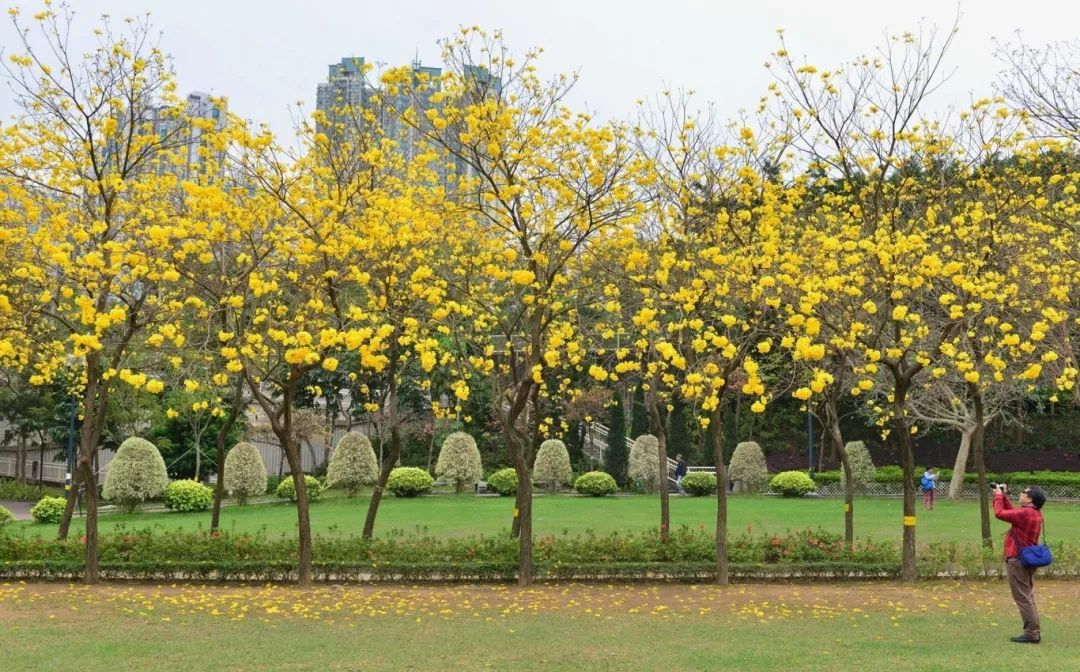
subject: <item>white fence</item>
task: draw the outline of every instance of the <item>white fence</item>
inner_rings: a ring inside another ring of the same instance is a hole
[[[279,473],[279,466],[281,474],[289,474],[289,468],[279,441],[272,432],[249,432],[244,440],[253,444],[261,455],[269,475],[276,477]],[[309,441],[302,442],[300,449],[302,471],[308,473],[316,472],[322,464],[326,451],[326,445],[322,437]],[[335,426],[331,439],[331,446],[336,446],[339,440],[349,431],[355,431],[367,434],[369,438],[373,436],[374,427],[370,425],[361,425],[353,426],[351,430],[343,425]]]
[[[28,446],[24,476],[28,482],[37,483],[40,469],[41,479],[44,483],[57,484],[64,484],[67,471],[67,463],[52,459],[56,453],[56,447],[46,447],[44,463],[40,461],[40,449],[36,446]],[[18,477],[16,455],[14,449],[8,448],[0,448],[0,476],[14,478]],[[98,468],[99,481],[105,476],[115,453],[111,450],[98,450]]]

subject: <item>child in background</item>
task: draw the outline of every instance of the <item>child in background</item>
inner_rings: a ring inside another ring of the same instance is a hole
[[[932,468],[927,467],[922,477],[921,481],[924,497],[924,510],[931,510],[934,508],[936,484],[939,475]]]

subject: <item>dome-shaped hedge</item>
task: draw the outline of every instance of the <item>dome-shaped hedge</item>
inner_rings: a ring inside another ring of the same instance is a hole
[[[455,492],[460,493],[466,485],[471,486],[483,477],[483,470],[480,453],[475,441],[470,435],[464,432],[455,432],[446,437],[441,447],[435,470],[436,476],[452,481],[455,485]]]
[[[170,482],[165,490],[163,500],[167,508],[180,512],[207,511],[213,504],[213,490],[207,486],[192,479],[186,479]]]
[[[535,481],[548,484],[553,488],[570,482],[572,478],[572,471],[569,454],[566,446],[561,440],[550,439],[543,442],[538,451],[534,462],[533,477]]]
[[[853,481],[856,491],[865,491],[867,485],[874,482],[876,469],[865,443],[861,441],[852,441],[845,444],[845,451],[852,470]],[[845,469],[841,464],[841,478],[846,481]]]
[[[109,466],[103,489],[104,498],[115,504],[125,512],[133,512],[140,503],[160,497],[164,492],[169,482],[168,476],[163,458],[154,444],[141,438],[131,437],[121,444]]]
[[[638,437],[634,442],[630,450],[627,473],[629,478],[634,481],[640,482],[647,492],[655,492],[660,484],[659,443],[655,436],[647,434]]]
[[[494,472],[487,480],[487,489],[502,496],[509,496],[516,495],[518,484],[518,478],[515,469],[511,467],[507,467]]]
[[[342,487],[348,497],[354,497],[361,485],[374,483],[378,480],[379,472],[377,457],[367,436],[359,432],[348,432],[339,441],[328,466],[326,477],[326,488]]]
[[[309,475],[304,475],[304,481],[307,498],[309,502],[315,502],[320,499],[323,491],[323,485],[316,477]],[[297,494],[293,478],[291,475],[286,477],[280,482],[275,490],[275,495],[280,498],[287,499],[297,502]]]
[[[66,506],[66,500],[62,497],[45,495],[31,509],[30,513],[33,520],[37,523],[60,523]]]
[[[702,496],[715,494],[717,487],[717,479],[716,475],[708,472],[698,472],[689,472],[682,480],[681,484],[686,493],[692,496]]]
[[[413,497],[430,492],[435,481],[426,470],[415,467],[400,467],[392,470],[388,478],[386,488],[399,497]]]
[[[235,445],[226,456],[224,474],[224,487],[236,499],[238,504],[243,505],[247,503],[248,498],[265,494],[267,489],[267,471],[261,455],[253,444],[246,442],[240,442]]]
[[[736,447],[732,455],[729,467],[729,478],[740,492],[761,492],[769,481],[768,469],[762,448],[756,442],[741,442]]]
[[[578,493],[591,496],[598,497],[614,494],[617,490],[617,484],[613,477],[605,472],[599,471],[592,471],[582,475],[574,482],[574,488]]]
[[[785,471],[774,476],[770,482],[770,488],[785,497],[801,497],[815,490],[816,486],[814,482],[805,472],[799,471]]]

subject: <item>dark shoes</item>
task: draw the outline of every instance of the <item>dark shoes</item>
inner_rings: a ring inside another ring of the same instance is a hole
[[[1011,637],[1010,641],[1017,643],[1038,644],[1041,642],[1041,638],[1033,638],[1026,635]]]

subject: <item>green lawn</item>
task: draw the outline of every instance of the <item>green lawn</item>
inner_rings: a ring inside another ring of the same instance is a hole
[[[384,498],[375,531],[380,535],[422,532],[440,536],[495,535],[509,530],[514,498],[441,495],[412,499]],[[592,499],[565,495],[538,495],[534,503],[534,528],[537,536],[583,533],[589,530],[598,533],[644,530],[659,525],[659,503],[657,497],[635,496]],[[733,496],[729,506],[730,529],[735,533],[744,531],[781,533],[792,528],[819,527],[841,534],[843,530],[843,501],[839,499],[787,499],[753,496]],[[980,526],[977,503],[970,499],[957,503],[940,500],[935,510],[923,512],[919,502],[917,535],[920,543],[940,541],[979,542]],[[225,530],[292,534],[296,527],[295,507],[285,502],[226,508],[222,510],[222,525]],[[312,527],[319,534],[354,535],[361,531],[368,502],[368,497],[326,499],[311,506]],[[866,498],[855,501],[857,538],[899,539],[902,528],[901,502],[897,499]],[[105,533],[119,525],[135,528],[152,527],[193,529],[209,526],[209,514],[141,513],[102,516],[101,528]],[[672,527],[684,525],[712,530],[715,524],[715,498],[672,497]],[[1080,539],[1080,504],[1049,502],[1044,510],[1052,541]],[[19,522],[12,527],[33,535],[52,535],[56,526]],[[996,519],[992,523],[996,538],[1008,528]],[[74,521],[73,530],[81,529],[81,520]]]
[[[802,585],[752,584],[727,588],[641,584],[539,586],[527,589],[505,586],[381,587],[331,586],[305,590],[285,587],[81,586],[0,584],[0,667],[6,672],[30,671],[203,670],[601,670],[864,670],[1070,670],[1080,659],[1080,582],[1039,581],[1036,593],[1043,621],[1043,643],[1038,646],[1011,644],[1007,637],[1019,633],[1019,619],[1004,581],[905,585],[886,582]]]

